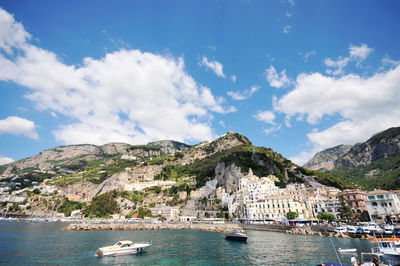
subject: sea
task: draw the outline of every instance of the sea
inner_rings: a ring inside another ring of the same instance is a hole
[[[8,221],[0,221],[0,264],[11,265],[316,265],[322,262],[332,262],[350,264],[351,255],[336,254],[337,248],[357,248],[359,257],[359,252],[369,252],[371,247],[370,241],[358,239],[345,239],[303,235],[296,235],[276,232],[260,231],[248,231],[248,241],[243,243],[226,240],[223,233],[193,230],[159,231],[66,231],[60,230],[68,224],[56,222],[43,222],[39,223]],[[138,254],[110,257],[96,257],[95,252],[98,247],[111,245],[120,240],[131,240],[135,242],[152,242],[152,246],[142,253]]]

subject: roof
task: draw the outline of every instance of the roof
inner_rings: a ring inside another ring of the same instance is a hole
[[[391,193],[390,191],[382,190],[374,190],[376,191],[369,192],[368,195],[372,195],[385,194]]]

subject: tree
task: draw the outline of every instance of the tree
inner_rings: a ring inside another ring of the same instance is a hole
[[[346,204],[344,197],[345,196],[341,196],[339,197],[340,205],[339,210],[338,208],[339,214],[341,219],[345,219],[347,221],[352,220],[353,216],[353,212],[352,214],[350,207]]]
[[[289,212],[287,213],[286,214],[286,218],[290,220],[295,219],[299,216],[297,212]]]
[[[319,214],[318,212],[317,218],[320,220],[332,222],[336,220],[336,218],[332,213],[320,212]]]
[[[117,203],[115,199],[117,197],[118,193],[118,192],[114,190],[97,196],[92,199],[91,203],[87,208],[85,211],[86,216],[87,215],[92,214],[97,216],[98,217],[106,217],[112,214],[117,213],[119,212],[119,208]]]

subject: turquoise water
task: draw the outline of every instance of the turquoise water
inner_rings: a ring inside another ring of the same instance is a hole
[[[248,231],[248,243],[233,242],[225,240],[223,233],[196,231],[73,231],[63,231],[59,230],[66,224],[54,223],[0,222],[0,263],[16,265],[67,265],[97,265],[101,264],[120,265],[267,265],[315,265],[321,261],[339,262],[330,241],[331,239],[336,248],[356,248],[360,251],[370,252],[370,245],[369,241],[357,239],[342,239],[259,231]],[[113,244],[119,240],[132,240],[136,242],[143,242],[152,241],[153,245],[144,253],[137,255],[129,255],[114,257],[95,257],[94,252],[99,247]],[[350,263],[350,256],[340,257],[342,263]]]

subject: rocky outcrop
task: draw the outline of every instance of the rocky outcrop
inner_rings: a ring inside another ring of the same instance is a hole
[[[341,167],[348,168],[352,168],[360,166],[366,166],[379,159],[397,155],[400,155],[400,127],[388,129],[373,136],[370,139],[363,143],[359,143],[352,146],[350,145],[341,145],[331,148],[325,150],[316,154],[309,162],[304,165],[305,168],[313,170],[330,170]]]
[[[150,165],[146,166],[142,166],[137,168],[131,169],[125,169],[125,171],[115,174],[101,183],[94,192],[93,195],[94,196],[114,190],[125,190],[126,186],[127,185],[140,182],[145,181],[153,180],[154,176],[160,173],[162,169],[162,165]]]
[[[228,193],[229,193],[238,189],[239,185],[239,180],[246,175],[242,173],[240,167],[238,167],[234,164],[232,164],[227,166],[226,167],[224,162],[219,162],[221,163],[218,163],[215,169],[215,176],[217,180],[217,187],[221,186],[225,188]]]
[[[304,165],[305,169],[316,170],[332,170],[335,166],[335,164],[338,159],[339,158],[345,154],[351,149],[352,145],[340,145],[325,150],[317,153],[311,160]]]
[[[184,165],[191,163],[197,159],[201,160],[218,152],[236,147],[236,146],[248,144],[251,145],[251,143],[246,137],[232,131],[229,132],[217,139],[209,143],[207,142],[203,142],[193,147],[185,153],[183,158],[180,163]]]

